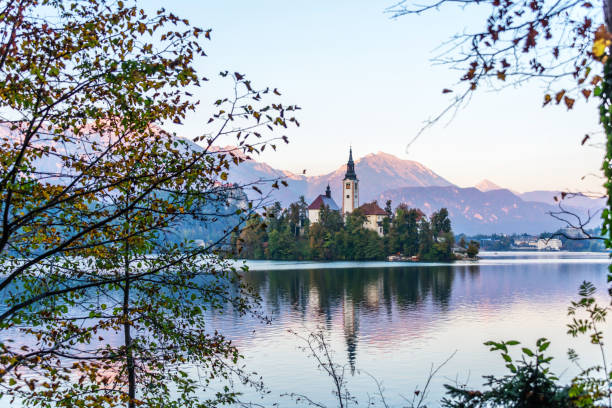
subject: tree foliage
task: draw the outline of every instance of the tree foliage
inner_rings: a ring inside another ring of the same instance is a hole
[[[564,387],[557,384],[558,379],[550,370],[551,357],[545,355],[545,351],[551,343],[543,337],[537,340],[535,349],[522,347],[522,357],[514,361],[510,354],[510,348],[519,345],[519,341],[506,341],[498,342],[490,341],[484,344],[490,346],[491,351],[499,351],[511,374],[502,377],[486,376],[486,391],[470,390],[460,387],[446,385],[448,397],[443,399],[442,407],[460,407],[464,408],[493,407],[533,408],[540,407],[563,408],[595,406],[578,404],[577,398],[570,396],[570,387]]]
[[[388,233],[382,237],[376,232],[365,227],[366,216],[358,209],[342,218],[339,212],[331,210],[326,206],[322,206],[319,215],[319,221],[310,225],[305,215],[307,207],[302,197],[299,202],[291,204],[288,209],[282,210],[280,203],[276,203],[267,209],[263,215],[254,215],[240,235],[233,238],[239,256],[250,259],[295,260],[381,260],[392,254],[402,254],[406,256],[417,256],[424,260],[450,261],[454,259],[452,248],[454,241],[448,211],[444,209],[433,214],[431,222],[420,210],[401,205],[396,209],[392,219],[386,216],[382,224],[388,226]],[[434,218],[443,225],[444,232],[439,232],[439,236],[434,236],[432,225]],[[296,214],[301,214],[299,232],[296,236]]]
[[[277,89],[258,89],[241,73],[220,72],[220,80],[231,82],[233,94],[213,101],[214,112],[194,144],[163,131],[163,123],[179,123],[200,104],[188,91],[209,81],[197,74],[193,62],[205,56],[202,41],[210,38],[210,30],[203,30],[162,9],[151,14],[128,2],[101,0],[25,0],[0,2],[0,262],[3,267],[0,291],[4,304],[0,314],[0,394],[20,398],[28,405],[49,406],[208,406],[233,400],[233,391],[227,387],[207,401],[200,401],[194,394],[212,380],[242,373],[236,366],[239,354],[229,341],[206,326],[204,316],[208,310],[231,305],[243,314],[256,299],[240,284],[238,271],[216,254],[231,233],[258,208],[255,201],[236,207],[233,195],[244,188],[263,187],[227,185],[228,169],[268,146],[277,148],[271,132],[299,124],[292,114],[298,107],[266,102],[280,94]],[[227,227],[219,240],[200,247],[193,242],[168,241],[164,238],[186,223],[209,225],[238,216],[235,224]],[[206,369],[206,380],[196,383],[183,371],[186,363]],[[224,150],[214,147],[225,137],[231,137],[238,147]],[[285,134],[276,139],[287,141]]]

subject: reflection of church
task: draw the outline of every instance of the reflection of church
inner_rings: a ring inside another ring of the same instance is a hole
[[[358,315],[359,311],[350,295],[345,293],[342,300],[343,322],[343,328],[346,344],[347,346],[348,360],[351,371],[354,375],[355,369],[356,356],[358,337],[359,319]]]
[[[387,216],[386,212],[378,206],[377,202],[375,201],[359,206],[359,182],[355,170],[355,164],[353,160],[351,147],[349,154],[349,159],[347,163],[347,170],[341,186],[342,196],[342,208],[341,213],[344,217],[356,209],[360,210],[366,218],[364,225],[365,228],[375,231],[381,236],[383,235],[383,229],[382,225],[384,217]],[[308,217],[311,223],[319,222],[321,209],[325,204],[330,210],[337,211],[341,210],[331,196],[331,189],[328,183],[325,194],[320,195],[308,206]]]

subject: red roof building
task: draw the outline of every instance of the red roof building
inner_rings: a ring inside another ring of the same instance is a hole
[[[339,211],[339,208],[331,196],[331,190],[329,184],[324,195],[319,195],[308,207],[308,216],[310,223],[314,223],[319,221],[319,213],[321,209],[325,204],[330,210]]]
[[[376,201],[372,201],[374,202],[364,204],[359,207],[359,208],[365,216],[369,215],[377,215],[386,216],[387,214],[383,209],[379,207]]]
[[[364,204],[359,207],[359,210],[365,215],[366,219],[364,223],[364,227],[371,230],[378,232],[379,236],[383,236],[383,222],[384,218],[388,215],[383,209],[379,207],[376,201],[372,201],[374,202]]]

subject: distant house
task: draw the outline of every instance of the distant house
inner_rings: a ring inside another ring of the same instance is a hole
[[[372,230],[376,232],[381,236],[383,236],[383,220],[387,215],[386,211],[379,207],[376,201],[372,201],[374,202],[364,204],[358,208],[366,216],[366,220],[364,224],[364,228]]]
[[[325,205],[331,210],[335,211],[339,211],[339,208],[331,196],[331,190],[328,184],[324,195],[319,195],[308,207],[308,218],[311,224],[314,223],[319,222],[321,208]]]
[[[529,235],[524,235],[519,238],[514,240],[513,243],[515,247],[520,248],[536,249],[538,246],[537,240],[538,241],[537,237],[527,236]]]
[[[453,254],[456,254],[463,255],[467,254],[467,249],[460,246],[455,245],[452,249]]]
[[[562,246],[562,241],[558,239],[539,239],[537,242],[537,249],[540,250],[550,250],[557,251],[561,250]]]

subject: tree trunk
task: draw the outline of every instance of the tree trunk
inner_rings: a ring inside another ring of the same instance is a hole
[[[124,344],[126,348],[126,357],[128,381],[128,395],[129,399],[128,404],[128,408],[136,408],[135,401],[136,388],[135,377],[135,366],[132,347],[132,341],[130,329],[131,329],[131,324],[129,320],[129,306],[130,284],[129,256],[126,252],[125,261],[125,271],[126,277],[124,289],[123,306],[123,316],[122,314],[124,325]]]

